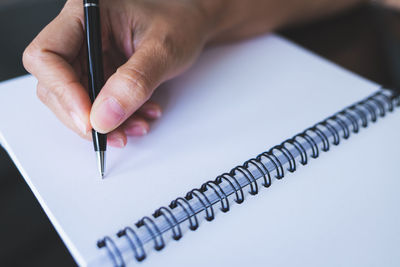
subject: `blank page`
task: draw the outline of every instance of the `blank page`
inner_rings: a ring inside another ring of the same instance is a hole
[[[7,149],[74,257],[82,265],[110,264],[106,251],[97,248],[96,241],[107,235],[114,235],[119,230],[145,216],[195,187],[225,172],[373,92],[379,86],[340,68],[275,35],[270,35],[231,45],[209,49],[189,71],[159,88],[154,97],[164,108],[163,117],[152,125],[152,129],[147,137],[130,139],[127,148],[122,150],[109,148],[107,154],[107,175],[105,180],[100,179],[97,171],[96,158],[91,143],[81,139],[61,124],[55,117],[35,96],[35,79],[29,76],[0,84],[0,128],[3,146]],[[396,114],[366,130],[287,178],[248,200],[227,214],[218,214],[215,221],[203,223],[196,232],[187,232],[179,242],[169,242],[164,250],[150,254],[142,265],[155,266],[241,266],[247,263],[257,266],[302,265],[352,265],[356,263],[368,263],[370,259],[396,258],[390,245],[399,244],[399,213],[393,203],[399,200],[395,192],[399,182],[388,179],[395,174],[394,153],[399,150],[398,140],[394,149],[389,144],[394,141],[393,127],[399,128],[394,119]],[[387,173],[379,171],[381,165],[388,169]],[[379,244],[386,246],[386,250],[377,250]],[[385,148],[376,144],[383,141]]]

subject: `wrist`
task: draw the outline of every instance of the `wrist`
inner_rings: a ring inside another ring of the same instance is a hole
[[[286,12],[282,12],[281,1],[237,0],[193,0],[202,12],[208,35],[206,39],[206,44],[216,44],[230,42],[248,38],[262,33],[271,31],[284,24],[284,16]]]
[[[395,0],[370,0],[371,4],[375,5],[379,5],[387,7],[392,8],[400,9],[400,5],[399,1]]]
[[[212,41],[229,27],[229,16],[226,15],[230,13],[229,10],[231,9],[232,5],[235,1],[233,0],[194,0],[194,2],[201,14],[202,19],[204,24],[206,28],[206,43],[212,42]]]

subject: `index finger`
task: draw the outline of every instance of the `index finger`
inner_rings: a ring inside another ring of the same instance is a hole
[[[89,97],[85,89],[80,82],[80,77],[72,65],[78,56],[82,48],[84,40],[84,34],[82,21],[83,15],[83,10],[71,4],[67,4],[63,11],[47,26],[42,31],[28,47],[25,52],[23,58],[25,68],[36,77],[41,85],[38,90],[38,96],[66,125],[82,135],[86,134],[91,129],[89,118],[91,105]]]

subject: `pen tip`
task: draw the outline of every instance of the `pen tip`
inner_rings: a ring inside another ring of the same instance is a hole
[[[105,176],[105,151],[99,151],[97,152],[98,160],[98,166],[100,175],[103,180]]]

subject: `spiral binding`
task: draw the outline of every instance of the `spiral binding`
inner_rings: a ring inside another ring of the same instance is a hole
[[[159,251],[165,247],[164,234],[171,230],[173,240],[179,240],[182,236],[181,223],[188,221],[190,230],[195,231],[199,226],[198,215],[204,211],[206,221],[211,221],[216,217],[214,208],[219,202],[221,212],[228,212],[230,208],[229,196],[234,196],[234,201],[238,204],[243,203],[245,196],[243,189],[249,185],[249,195],[256,195],[259,191],[258,179],[262,178],[262,186],[266,188],[271,186],[273,172],[276,179],[281,179],[286,175],[285,164],[287,172],[295,172],[298,166],[296,158],[301,165],[307,165],[310,158],[318,158],[321,152],[329,151],[332,145],[339,145],[342,139],[348,139],[352,133],[357,134],[361,128],[367,128],[370,122],[375,123],[379,117],[385,117],[388,112],[393,112],[395,106],[400,107],[400,95],[388,90],[380,90],[369,97],[341,111],[311,127],[254,158],[247,161],[242,165],[234,168],[228,173],[218,176],[215,180],[206,182],[198,189],[192,189],[184,198],[180,197],[172,201],[168,207],[161,207],[155,211],[152,217],[143,217],[136,225],[136,230],[128,226],[123,230],[117,233],[117,237],[126,238],[137,262],[146,259],[145,244],[153,241],[155,250]],[[109,235],[97,242],[98,249],[106,249],[115,266],[125,266],[122,250],[117,246],[115,242]],[[174,211],[180,209],[179,213]],[[242,177],[241,181],[238,177]]]

